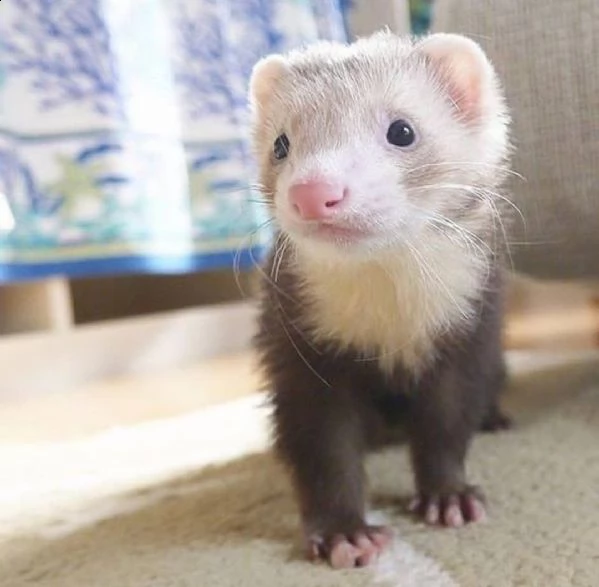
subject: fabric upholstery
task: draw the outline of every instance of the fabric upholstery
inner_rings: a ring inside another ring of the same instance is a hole
[[[433,24],[433,31],[457,32],[471,36],[485,48],[503,80],[513,117],[513,137],[516,149],[512,168],[525,177],[526,182],[514,177],[510,183],[513,199],[525,217],[526,226],[516,217],[511,232],[513,262],[516,270],[537,277],[564,279],[575,278],[599,278],[599,3],[595,0],[497,0],[490,2],[475,0],[436,0]]]

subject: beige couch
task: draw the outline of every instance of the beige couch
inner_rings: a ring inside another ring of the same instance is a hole
[[[504,82],[514,121],[514,138],[517,149],[513,166],[527,181],[513,179],[510,186],[515,200],[526,218],[526,228],[516,220],[512,238],[515,242],[511,247],[516,269],[532,276],[561,279],[599,277],[599,0],[436,0],[433,27],[435,31],[457,32],[469,35],[483,46],[494,62]]]

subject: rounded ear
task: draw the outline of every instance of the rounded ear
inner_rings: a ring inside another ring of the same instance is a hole
[[[254,65],[250,78],[249,85],[249,99],[251,107],[255,111],[260,111],[266,108],[272,95],[275,90],[278,83],[288,69],[287,61],[280,55],[274,54],[263,58]]]
[[[447,92],[449,98],[464,120],[473,122],[479,119],[485,113],[488,96],[495,90],[496,78],[494,70],[486,55],[478,44],[464,35],[439,33],[430,35],[418,43],[418,49],[425,55],[429,67]]]

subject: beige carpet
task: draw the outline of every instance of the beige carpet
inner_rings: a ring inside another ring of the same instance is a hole
[[[508,401],[518,421],[517,431],[476,439],[471,462],[472,479],[485,485],[491,506],[490,519],[486,525],[453,531],[426,528],[404,516],[399,497],[406,497],[412,488],[404,451],[378,455],[370,461],[374,518],[389,520],[398,533],[391,549],[373,569],[341,572],[303,562],[298,549],[297,520],[286,479],[268,454],[261,453],[267,442],[266,413],[257,396],[181,417],[132,426],[61,444],[3,445],[0,451],[0,585],[4,587],[308,587],[363,586],[418,587],[599,586],[599,362],[585,359],[559,366],[550,356],[546,365],[535,365],[516,355],[512,362],[517,375]]]

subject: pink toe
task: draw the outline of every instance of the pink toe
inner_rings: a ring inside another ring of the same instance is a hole
[[[453,503],[445,509],[444,516],[444,523],[448,526],[454,528],[460,527],[464,525],[464,521],[462,513],[460,506],[456,503]]]
[[[342,541],[331,548],[330,559],[330,563],[332,567],[337,569],[346,568],[351,568],[355,566],[357,555],[358,557],[359,551],[347,541]]]
[[[358,533],[355,537],[353,542],[355,546],[361,550],[365,551],[374,550],[374,546],[370,539],[367,535],[363,533]]]
[[[477,522],[482,522],[486,521],[487,517],[486,509],[482,503],[478,499],[473,499],[471,509],[471,517],[472,521]]]
[[[438,524],[439,520],[439,507],[436,501],[433,501],[427,506],[425,514],[425,521],[429,524],[433,525]]]
[[[463,510],[467,520],[473,522],[482,522],[486,520],[487,516],[484,504],[475,495],[466,495],[463,499]]]

